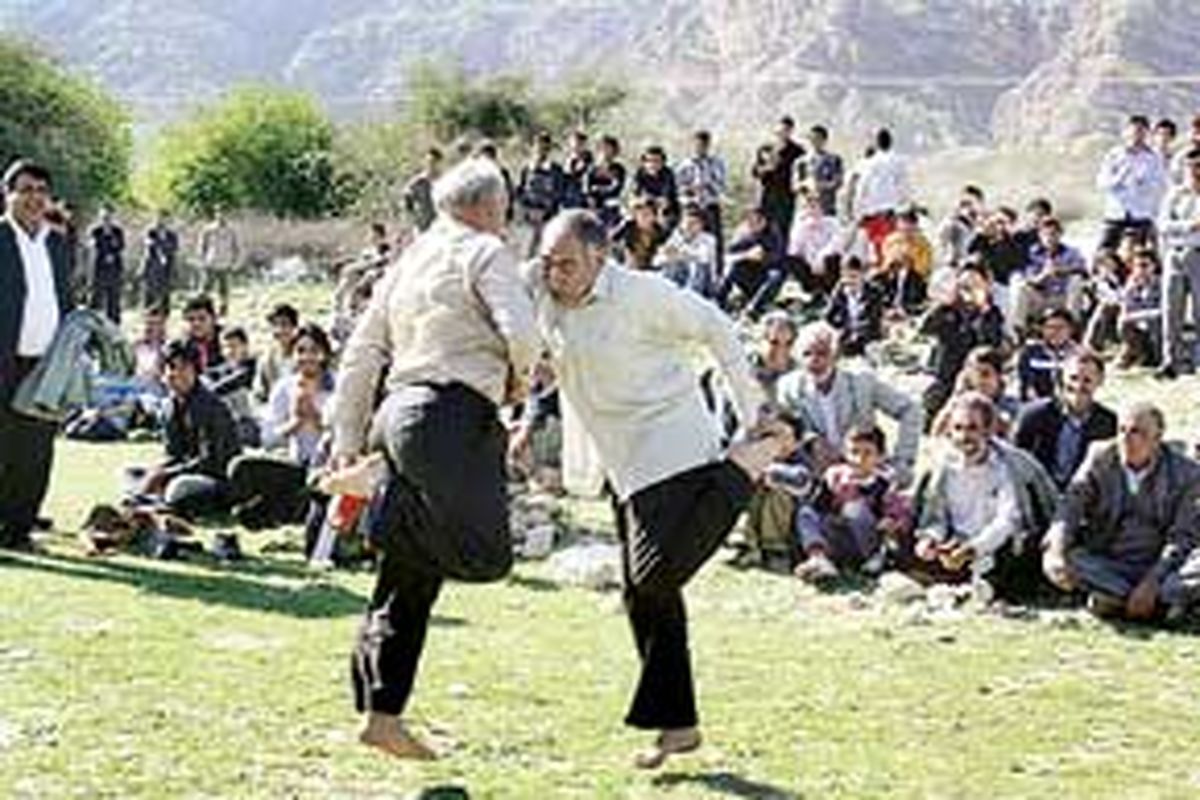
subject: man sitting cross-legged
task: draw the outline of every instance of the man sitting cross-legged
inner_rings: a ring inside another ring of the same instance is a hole
[[[1050,581],[1063,590],[1087,591],[1089,608],[1099,615],[1147,621],[1163,614],[1169,618],[1180,616],[1200,595],[1200,552],[1194,548],[1200,521],[1200,463],[1163,445],[1164,418],[1158,407],[1140,402],[1120,414],[1118,441],[1095,446],[1069,486],[1045,541],[1043,569]]]

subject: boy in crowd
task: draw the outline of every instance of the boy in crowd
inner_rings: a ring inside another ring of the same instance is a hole
[[[1054,396],[1064,361],[1079,347],[1074,340],[1075,320],[1070,312],[1062,308],[1051,308],[1042,316],[1039,339],[1026,342],[1022,347],[1018,359],[1017,369],[1019,393],[1022,402]]]
[[[883,339],[883,298],[877,285],[866,281],[864,266],[859,257],[851,256],[842,264],[840,281],[831,296],[825,314],[825,320],[840,331],[840,351],[846,356],[860,356],[865,353],[867,345]]]
[[[248,336],[243,328],[234,327],[225,330],[221,337],[223,359],[221,363],[205,371],[204,378],[213,392],[227,404],[235,419],[240,442],[246,446],[257,446],[262,438],[251,401],[251,389],[257,369],[257,360],[250,352]]]

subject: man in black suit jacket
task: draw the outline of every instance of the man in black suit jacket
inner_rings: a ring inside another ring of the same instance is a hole
[[[20,415],[11,409],[11,401],[19,385],[47,352],[64,314],[68,311],[68,248],[63,236],[49,227],[45,217],[50,201],[51,179],[46,168],[21,159],[9,166],[2,177],[7,212],[0,222],[0,548],[32,549],[30,534],[47,490],[52,463],[55,424]]]
[[[1079,350],[1067,358],[1063,365],[1062,384],[1058,397],[1039,399],[1025,406],[1018,417],[1014,439],[1017,446],[1028,451],[1045,467],[1060,489],[1066,488],[1093,442],[1115,438],[1117,431],[1117,416],[1113,411],[1095,401],[1094,395],[1104,379],[1104,364],[1095,354],[1085,350]]]

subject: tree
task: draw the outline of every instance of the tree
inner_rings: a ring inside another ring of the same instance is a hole
[[[106,201],[125,199],[128,194],[132,141],[129,117],[117,102],[86,80],[70,74],[37,49],[16,39],[0,37],[0,134],[0,169],[19,156],[42,162],[53,174],[56,193],[77,207],[89,210]]]
[[[349,201],[354,187],[336,171],[334,153],[334,126],[307,94],[257,86],[245,86],[232,90],[223,100],[168,128],[159,139],[146,185],[153,201],[178,205],[194,212],[209,213],[215,208],[249,209],[284,217],[314,217],[340,211]]]

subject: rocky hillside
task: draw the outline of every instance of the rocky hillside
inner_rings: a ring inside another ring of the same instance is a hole
[[[1129,108],[1184,118],[1200,106],[1200,4],[1187,0],[575,0],[9,0],[0,7],[0,28],[35,36],[69,63],[89,71],[132,103],[143,121],[159,121],[239,80],[269,80],[312,89],[341,117],[385,112],[404,96],[406,69],[419,59],[457,60],[476,73],[522,69],[546,81],[582,71],[615,75],[638,87],[641,107],[654,119],[687,126],[703,122],[723,131],[754,129],[786,110],[802,120],[822,118],[843,131],[888,123],[905,132],[910,146],[929,150],[952,144],[1027,144],[1070,138],[1112,127]]]

